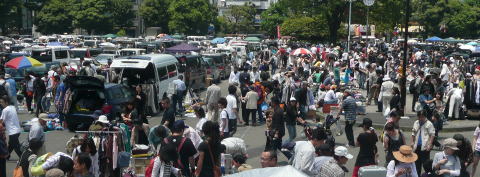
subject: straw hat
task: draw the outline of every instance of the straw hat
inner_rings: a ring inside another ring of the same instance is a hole
[[[398,151],[393,152],[393,155],[398,161],[406,163],[410,163],[415,162],[418,158],[417,154],[413,152],[412,146],[402,145]]]

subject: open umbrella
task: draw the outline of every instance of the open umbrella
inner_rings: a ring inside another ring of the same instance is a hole
[[[12,59],[5,64],[5,66],[11,68],[15,69],[19,69],[26,68],[34,66],[42,66],[43,64],[37,60],[33,58],[25,56],[21,56]]]
[[[299,48],[295,50],[294,50],[292,54],[293,55],[310,55],[313,53],[307,49],[303,48]]]
[[[262,168],[254,169],[233,174],[225,176],[228,177],[307,177],[307,175],[289,165],[288,166],[276,167]]]
[[[434,37],[427,38],[426,41],[431,42],[438,42],[442,40],[442,39],[436,36],[432,36]]]
[[[211,41],[212,44],[222,44],[227,40],[224,38],[218,37],[220,38],[216,38]]]

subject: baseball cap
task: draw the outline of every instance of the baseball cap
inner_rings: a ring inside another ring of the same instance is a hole
[[[348,153],[348,149],[346,147],[342,146],[337,146],[339,147],[335,148],[334,152],[336,156],[344,157],[348,159],[352,159],[353,157],[354,156]]]
[[[368,127],[372,127],[373,122],[372,121],[370,118],[364,118],[362,124],[359,125],[359,127],[367,126]]]
[[[186,126],[183,120],[179,120],[175,121],[173,125],[172,130],[182,130],[186,128],[188,128],[188,126]]]

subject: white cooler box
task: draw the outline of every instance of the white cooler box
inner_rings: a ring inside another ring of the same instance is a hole
[[[358,172],[358,176],[361,177],[385,177],[387,173],[387,169],[385,167],[381,166],[378,166],[373,165],[369,166],[365,166],[360,168]]]

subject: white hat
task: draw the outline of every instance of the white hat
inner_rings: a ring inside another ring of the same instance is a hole
[[[11,78],[11,75],[9,74],[5,74],[5,79]]]
[[[295,97],[291,97],[289,101],[297,101]]]
[[[109,123],[108,119],[105,115],[101,115],[101,117],[100,115],[97,121],[103,123]]]
[[[334,152],[336,156],[345,157],[348,159],[352,159],[353,157],[354,156],[348,153],[348,149],[346,147],[342,146],[337,146],[339,147],[335,148]]]
[[[383,79],[383,81],[387,81],[391,79],[390,78],[388,75],[385,75]]]

